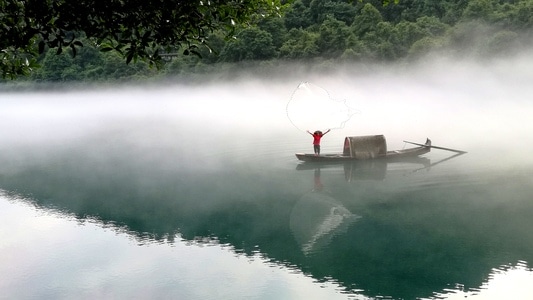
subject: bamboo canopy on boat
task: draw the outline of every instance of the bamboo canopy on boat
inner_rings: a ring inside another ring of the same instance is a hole
[[[387,146],[385,137],[382,135],[372,135],[368,136],[354,136],[345,138],[344,145],[343,156],[348,156],[357,159],[365,159],[374,158],[386,155],[387,151]]]

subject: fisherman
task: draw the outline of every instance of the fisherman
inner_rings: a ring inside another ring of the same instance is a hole
[[[318,130],[313,133],[311,133],[308,129],[307,132],[313,136],[314,140],[313,139],[314,151],[315,155],[318,156],[320,155],[320,142],[322,137],[330,131],[330,129],[323,133],[322,132]]]

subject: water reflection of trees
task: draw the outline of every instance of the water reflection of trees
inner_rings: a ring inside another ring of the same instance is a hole
[[[214,172],[196,173],[192,170],[162,169],[128,162],[117,162],[110,168],[90,162],[81,162],[77,159],[62,157],[1,174],[0,185],[2,189],[30,196],[38,207],[59,209],[82,220],[90,219],[113,225],[140,240],[170,242],[177,236],[190,241],[213,241],[229,244],[238,252],[252,255],[258,252],[276,262],[298,268],[319,280],[333,279],[351,290],[362,290],[365,295],[411,299],[429,296],[459,282],[466,288],[479,288],[493,268],[518,261],[532,261],[533,236],[529,229],[533,225],[531,196],[531,170],[509,174],[470,174],[461,178],[449,173],[453,180],[438,178],[408,188],[404,186],[429,174],[409,173],[417,167],[400,168],[398,172],[390,172],[383,164],[323,167],[318,174],[315,167],[308,170],[226,169]]]

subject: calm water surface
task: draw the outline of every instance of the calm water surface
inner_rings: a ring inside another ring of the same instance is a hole
[[[529,120],[533,109],[529,81],[519,79],[531,75],[531,68],[519,68],[519,62],[514,62],[513,73],[501,65],[486,67],[447,66],[443,78],[419,69],[403,77],[388,73],[315,79],[337,97],[346,98],[360,111],[344,127],[324,136],[322,152],[340,152],[345,135],[385,134],[390,149],[404,148],[403,140],[422,142],[429,136],[435,145],[469,151],[464,156],[436,149],[417,160],[394,162],[377,161],[335,165],[298,164],[294,152],[312,152],[311,137],[293,126],[287,119],[285,105],[300,79],[283,83],[260,81],[190,87],[176,86],[147,89],[136,88],[80,92],[1,94],[0,107],[0,257],[0,298],[11,299],[134,298],[219,299],[532,299],[533,250],[533,158],[529,156],[533,126]],[[476,82],[464,81],[475,76]]]

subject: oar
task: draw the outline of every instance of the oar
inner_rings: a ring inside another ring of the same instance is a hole
[[[438,149],[450,151],[463,154],[468,152],[465,151],[448,148],[441,147],[437,146],[428,145],[417,143],[406,141],[403,142],[407,143],[412,144],[420,146],[428,147]]]

